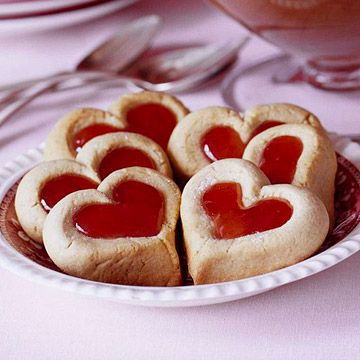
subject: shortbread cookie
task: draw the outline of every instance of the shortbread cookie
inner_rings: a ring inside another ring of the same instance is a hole
[[[285,124],[302,124],[309,125],[321,131],[325,132],[318,118],[313,114],[307,110],[296,105],[283,103],[275,103],[271,104],[257,105],[245,111],[244,116],[244,120],[247,125],[249,130],[246,141],[250,141],[254,136],[269,128]]]
[[[168,149],[168,153],[177,175],[181,180],[186,181],[203,167],[214,161],[229,158],[241,158],[247,143],[257,134],[268,128],[288,123],[306,124],[323,131],[319,120],[311,113],[297,106],[289,104],[273,104],[271,105],[260,105],[246,111],[243,117],[239,114],[229,109],[221,107],[211,107],[194,112],[185,117],[175,128],[170,138]]]
[[[84,190],[69,195],[56,204],[46,219],[43,234],[45,248],[56,265],[68,274],[86,279],[119,284],[161,286],[180,285],[181,279],[179,261],[175,246],[175,231],[178,218],[181,192],[173,181],[153,170],[139,167],[133,167],[116,171],[107,177],[99,186],[97,190]]]
[[[249,133],[243,120],[239,114],[232,110],[224,107],[210,107],[190,113],[175,128],[170,138],[168,148],[168,154],[175,172],[180,180],[185,181],[205,166],[216,160],[229,157],[242,157],[247,137],[246,134]]]
[[[45,162],[41,163],[28,172],[21,180],[18,187],[15,199],[15,208],[18,219],[23,229],[31,238],[42,244],[42,232],[45,219],[48,213],[55,203],[68,194],[74,191],[97,187],[99,183],[99,178],[93,171],[82,164],[71,160],[57,160],[55,161]]]
[[[252,162],[260,168],[267,176],[272,184],[287,183],[302,187],[306,187],[317,195],[324,203],[328,211],[332,223],[334,216],[334,204],[335,178],[337,167],[336,155],[331,142],[325,134],[310,126],[304,125],[289,124],[279,126],[269,129],[254,137],[248,144],[243,154],[243,158]]]
[[[77,153],[86,142],[96,136],[102,135],[106,133],[117,132],[123,129],[126,124],[120,119],[111,113],[96,109],[85,108],[81,109],[77,109],[70,112],[61,118],[51,131],[47,139],[44,151],[44,160],[69,159],[75,159]]]
[[[150,138],[156,142],[166,151],[169,138],[176,124],[188,114],[189,110],[175,97],[165,93],[157,92],[144,91],[142,92],[124,95],[110,105],[109,110],[125,122],[127,131],[141,134]]]
[[[214,283],[240,279],[265,273],[291,265],[303,260],[312,255],[322,244],[328,232],[329,220],[326,209],[321,200],[309,190],[291,185],[271,185],[265,175],[251,162],[239,159],[224,159],[207,166],[192,177],[185,187],[182,195],[181,214],[189,271],[195,284]]]
[[[159,145],[147,137],[137,134],[125,132],[119,132],[96,137],[85,144],[78,154],[76,160],[88,166],[103,179],[112,172],[123,168],[135,166],[140,166],[156,170],[168,177],[172,177],[172,172],[169,161],[166,154]]]

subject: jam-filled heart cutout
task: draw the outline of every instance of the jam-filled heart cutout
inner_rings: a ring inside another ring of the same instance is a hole
[[[101,135],[124,131],[143,135],[151,139],[161,146],[163,150],[166,150],[169,138],[175,126],[189,111],[177,98],[168,94],[156,92],[143,91],[143,92],[128,94],[121,96],[120,99],[111,104],[109,112],[91,108],[83,108],[72,111],[61,118],[50,133],[46,142],[44,153],[45,160],[66,159],[74,159],[79,151],[91,140]]]
[[[151,139],[160,145],[164,149],[166,150],[170,136],[177,123],[176,115],[166,107],[160,104],[154,103],[148,103],[133,107],[127,112],[126,119],[127,124],[126,131],[141,134]]]
[[[98,184],[94,181],[86,177],[74,174],[64,174],[59,176],[58,176],[51,179],[44,184],[41,190],[39,195],[41,204],[47,212],[51,210],[60,200],[69,194],[80,190],[89,189],[93,189],[97,188]]]
[[[297,164],[303,150],[303,143],[299,138],[292,136],[279,136],[270,141],[266,146],[263,151],[259,166],[262,171],[266,174],[272,184],[288,184],[292,183],[295,173]]]
[[[108,176],[111,172],[125,168],[135,166],[139,166],[148,168],[152,169],[156,169],[156,164],[145,152],[135,148],[129,147],[123,147],[112,150],[104,157],[100,163],[99,168],[99,175],[102,180]]]
[[[69,159],[73,160],[86,143],[92,139],[105,134],[119,132],[125,127],[126,123],[112,113],[92,108],[82,108],[73,110],[63,116],[55,125],[47,138],[44,150],[44,159],[47,161],[61,159]]]
[[[331,221],[333,221],[334,207],[335,176],[337,167],[337,163],[334,149],[327,135],[313,127],[308,125],[298,124],[286,124],[270,128],[254,137],[247,145],[243,155],[243,159],[249,160],[260,168],[267,176],[272,184],[291,184],[302,187],[306,187],[315,193],[324,203],[328,210]]]
[[[18,187],[15,199],[15,208],[19,222],[27,235],[37,242],[42,243],[42,233],[45,220],[49,212],[61,199],[74,192],[86,189],[96,189],[99,184],[99,179],[96,173],[82,163],[73,160],[63,159],[43,162],[31,169],[21,180]]]
[[[214,236],[218,239],[229,239],[253,234],[280,227],[290,219],[292,214],[292,207],[285,201],[276,199],[262,200],[248,207],[244,207],[242,200],[242,191],[239,183],[217,183],[206,190],[202,197],[202,205],[208,215],[212,220],[214,228]]]
[[[202,136],[201,141],[201,146],[204,153],[210,161],[216,161],[221,159],[230,158],[240,158],[242,157],[245,146],[240,137],[238,133],[232,128],[228,126],[218,126],[210,129]]]
[[[250,141],[267,130],[288,124],[305,124],[318,130],[325,134],[318,119],[307,111],[294,105],[286,104],[275,104],[258,106],[248,110],[242,115],[224,107],[211,107],[199,110],[187,115],[175,128],[169,140],[168,153],[173,164],[178,178],[185,182],[199,170],[210,163],[219,160],[229,158],[242,158]]]
[[[72,141],[72,145],[73,149],[77,152],[79,152],[84,145],[89,141],[95,137],[110,133],[122,131],[118,127],[114,127],[114,126],[103,123],[95,123],[97,124],[90,125],[80,130],[76,133],[74,135]]]
[[[242,158],[243,153],[246,145],[241,139],[239,133],[229,126],[216,126],[210,129],[201,137],[201,146],[204,153],[210,161],[215,161],[228,158]],[[283,124],[283,122],[272,120],[266,120],[258,126],[251,134],[251,138],[270,128]]]
[[[95,137],[109,133],[123,131],[140,134],[145,136],[151,139],[160,145],[165,150],[170,136],[177,123],[176,116],[166,107],[160,104],[152,103],[146,103],[130,109],[126,116],[126,126],[122,129],[106,124],[94,124],[84,128],[75,134],[72,141],[74,150],[79,151],[87,142]]]
[[[181,205],[181,217],[189,271],[196,284],[212,283],[239,279],[260,274],[293,264],[306,258],[312,254],[321,246],[329,230],[329,219],[325,206],[317,196],[309,190],[288,184],[272,185],[262,171],[249,161],[238,159],[223,159],[215,162],[205,167],[192,177],[184,187]]]
[[[262,122],[253,130],[253,131],[251,134],[250,139],[261,133],[266,130],[273,127],[284,124],[284,122],[283,121],[271,120],[266,120]]]
[[[180,266],[175,244],[176,227],[179,215],[180,191],[174,182],[156,171],[140,167],[131,167],[114,172],[101,182],[96,190],[82,190],[68,195],[55,205],[46,218],[43,233],[44,245],[49,256],[58,267],[68,274],[97,281],[121,284],[160,286],[180,285],[181,281]]]
[[[66,159],[49,161],[40,164],[31,170],[21,181],[17,192],[15,205],[19,220],[25,232],[35,241],[42,242],[42,232],[45,219],[49,211],[64,197],[74,192],[86,189],[96,189],[99,183],[99,179],[103,180],[114,171],[129,167],[140,166],[156,170],[165,176],[172,177],[172,171],[166,154],[159,145],[142,135],[124,132],[116,132],[95,137],[86,143],[79,152],[75,161]]]
[[[242,158],[243,153],[246,145],[241,139],[239,133],[229,126],[216,126],[210,129],[201,137],[201,147],[204,153],[211,162],[228,158]],[[251,138],[270,128],[283,124],[283,122],[271,120],[266,120],[256,128],[251,135]]]
[[[100,179],[104,179],[113,172],[122,169],[130,167],[139,166],[156,170],[168,177],[172,177],[172,170],[166,154],[160,146],[150,139],[139,134],[124,132],[118,132],[111,134],[106,134],[95,138],[86,143],[77,156],[76,160],[86,165],[99,175]]]
[[[147,184],[133,180],[119,183],[113,190],[112,197],[116,203],[110,204],[100,204],[88,205],[81,209],[74,215],[73,220],[74,224],[79,231],[90,237],[95,238],[137,237],[142,237],[153,236],[159,233],[164,220],[164,197],[157,189]]]
[[[110,111],[126,122],[125,131],[140,134],[151,139],[161,146],[166,151],[170,136],[178,122],[189,113],[189,110],[175,97],[165,93],[144,91],[137,93],[124,95],[118,100],[111,104]]]
[[[179,179],[185,182],[199,170],[210,163],[217,160],[229,157],[241,158],[246,144],[244,126],[241,116],[236,112],[230,109],[223,107],[209,107],[188,114],[184,119],[177,124],[169,140],[168,153],[174,169]]]

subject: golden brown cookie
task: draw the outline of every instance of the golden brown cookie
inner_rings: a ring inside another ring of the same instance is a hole
[[[63,159],[41,163],[28,172],[21,180],[18,187],[15,199],[15,206],[17,217],[23,229],[31,238],[42,244],[42,235],[43,225],[48,213],[55,203],[70,192],[86,188],[96,188],[99,182],[97,174],[84,165],[75,161]]]
[[[256,134],[260,133],[268,128],[284,124],[307,124],[325,133],[318,119],[311,113],[297,106],[289,104],[272,104],[270,105],[260,105],[247,110],[243,116],[230,109],[222,107],[210,107],[189,114],[176,126],[169,140],[168,153],[176,174],[182,181],[186,181],[203,167],[214,161],[229,158],[241,158],[246,145]]]
[[[172,286],[181,284],[179,261],[175,246],[175,231],[179,213],[181,192],[173,181],[154,170],[136,167],[116,171],[107,177],[96,190],[84,190],[69,195],[56,204],[46,219],[43,233],[44,245],[50,257],[59,268],[71,275],[91,280],[120,284],[159,286]]]
[[[313,114],[307,110],[294,104],[280,103],[275,103],[271,104],[264,104],[255,106],[245,111],[244,116],[244,120],[250,129],[250,133],[248,135],[247,142],[251,140],[251,138],[267,129],[278,125],[289,124],[302,124],[309,125],[321,131],[325,132],[318,118]]]
[[[76,160],[88,166],[103,179],[113,171],[128,167],[139,166],[155,169],[167,177],[172,177],[172,170],[166,154],[159,145],[147,137],[137,134],[125,132],[119,132],[99,136],[94,138],[85,144],[78,154]]]
[[[222,107],[211,107],[196,111],[186,116],[175,128],[169,140],[168,151],[170,160],[179,179],[186,181],[203,167],[217,160],[232,158],[241,158],[248,142],[255,136],[268,128],[286,124],[308,124],[324,133],[320,123],[316,116],[297,106],[289,104],[272,104],[256,106],[246,111],[243,117],[239,114],[230,109]]]
[[[169,138],[177,123],[187,115],[189,111],[180,100],[173,96],[165,93],[159,92],[142,91],[142,92],[123,95],[117,100],[110,105],[109,110],[125,122],[127,131],[141,134],[150,138],[161,146],[166,151]]]
[[[126,125],[121,119],[110,113],[98,109],[86,108],[74,110],[62,117],[56,124],[48,136],[45,146],[44,153],[44,160],[69,159],[75,159],[78,151],[86,142],[96,136],[111,132],[116,132],[122,130]]]
[[[243,158],[250,161],[260,168],[267,176],[272,184],[285,183],[307,188],[316,194],[324,203],[328,211],[331,222],[334,220],[334,204],[335,178],[337,167],[337,162],[335,152],[331,142],[324,132],[320,132],[312,126],[295,124],[290,124],[273,127],[257,135],[250,141],[244,151]]]
[[[174,170],[180,180],[185,181],[187,180],[202,168],[217,159],[218,154],[209,144],[213,144],[217,142],[221,142],[220,151],[223,156],[230,154],[232,150],[237,153],[238,156],[242,156],[247,132],[246,125],[240,115],[233,110],[223,107],[209,107],[191,113],[184,118],[175,128],[170,138],[168,146],[168,154]],[[230,141],[233,144],[232,149],[228,147]]]
[[[239,159],[224,159],[208,165],[191,178],[185,187],[182,195],[181,214],[189,271],[196,284],[214,283],[240,279],[265,273],[291,265],[303,260],[312,255],[322,244],[328,232],[329,226],[329,218],[325,207],[318,197],[308,190],[291,185],[271,185],[265,175],[251,162]]]

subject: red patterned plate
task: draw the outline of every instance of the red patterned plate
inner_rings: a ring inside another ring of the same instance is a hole
[[[29,238],[22,229],[16,217],[14,206],[14,199],[19,180],[27,170],[41,160],[42,155],[41,150],[36,149],[17,159],[0,170],[0,230],[2,234],[0,238],[0,260],[7,268],[32,279],[50,285],[59,286],[65,289],[104,297],[104,291],[107,297],[134,304],[165,306],[184,306],[223,302],[250,296],[289,282],[294,281],[325,269],[344,259],[360,249],[360,237],[349,240],[349,236],[360,222],[360,170],[342,155],[338,155],[338,170],[336,178],[335,211],[335,225],[333,231],[327,238],[318,253],[298,264],[270,273],[251,278],[219,284],[194,286],[189,283],[184,286],[172,288],[141,287],[117,285],[98,283],[76,278],[62,273],[51,260],[43,247]]]

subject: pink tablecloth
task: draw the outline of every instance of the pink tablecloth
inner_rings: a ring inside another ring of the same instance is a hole
[[[197,308],[173,309],[147,308],[127,306],[112,302],[72,294],[31,283],[0,268],[0,359],[220,359],[359,359],[360,347],[360,253],[346,261],[320,274],[261,295],[232,303]],[[59,31],[13,38],[1,38],[0,79],[1,84],[69,68],[89,49],[121,26],[123,22],[147,13],[156,13],[164,16],[165,22],[164,30],[156,41],[158,45],[179,42],[213,41],[236,37],[243,32],[237,25],[201,2],[189,1],[145,1],[122,12],[92,23]],[[49,105],[48,116],[28,117],[26,112],[0,129],[0,163],[7,160],[42,141],[55,119],[54,112],[66,111],[57,105],[56,111]],[[204,106],[223,104],[218,90],[219,83],[215,82],[199,91],[181,95],[182,100],[194,109]],[[255,40],[244,52],[243,63],[250,63],[254,57],[260,56],[273,49],[259,40]],[[324,124],[332,129],[342,131],[340,120],[327,119]],[[355,120],[347,126],[346,133],[360,129]]]

